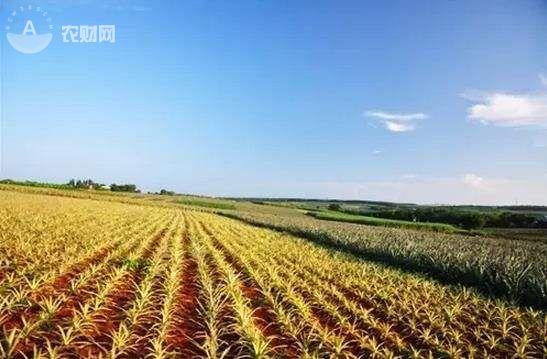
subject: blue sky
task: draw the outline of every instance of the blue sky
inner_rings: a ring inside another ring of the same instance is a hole
[[[426,203],[547,204],[547,3],[543,1],[420,1],[351,2],[317,1],[284,2],[270,1],[218,2],[192,1],[27,1],[3,0],[0,17],[3,26],[14,8],[28,5],[46,7],[54,25],[52,43],[42,52],[31,55],[19,53],[6,42],[4,25],[2,37],[3,124],[1,177],[53,181],[88,177],[104,182],[132,182],[147,190],[171,189],[182,192],[234,196],[269,196],[368,199]],[[61,25],[94,25],[116,24],[116,43],[63,43]],[[35,24],[37,33],[48,32],[41,18]],[[21,33],[25,23],[20,21],[11,31]]]

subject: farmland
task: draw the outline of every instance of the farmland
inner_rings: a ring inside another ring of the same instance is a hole
[[[518,243],[503,239],[490,246],[478,243],[467,237],[394,228],[382,228],[298,218],[296,224],[276,214],[238,215],[243,221],[218,215],[204,208],[155,198],[106,195],[1,187],[0,192],[0,336],[2,357],[71,357],[151,358],[224,357],[282,358],[365,357],[544,357],[546,353],[547,316],[541,306],[545,293],[545,248],[541,242]],[[489,298],[472,287],[444,285],[432,278],[384,261],[373,261],[357,254],[367,252],[397,254],[396,259],[433,267],[431,272],[453,275],[454,282],[462,281],[463,274],[479,272],[478,278],[489,278],[494,267],[500,274],[488,282],[492,287],[507,282],[507,289],[516,298],[536,297],[535,310],[506,300]],[[308,234],[319,222],[341,227],[321,227],[339,241],[327,247]],[[465,262],[469,252],[477,253],[477,263]],[[462,248],[459,256],[448,254],[458,246]],[[442,243],[454,244],[443,251]],[[486,261],[493,254],[503,257]],[[419,262],[417,258],[429,258],[429,262]]]

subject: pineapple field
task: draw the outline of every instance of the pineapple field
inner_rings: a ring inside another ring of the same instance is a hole
[[[37,190],[19,191],[4,186],[0,191],[0,356],[7,358],[410,358],[542,358],[546,357],[547,317],[544,308],[521,305],[514,301],[486,295],[473,286],[445,284],[428,275],[364,258],[332,246],[326,246],[292,232],[258,226],[208,210],[156,201],[141,201],[95,195],[65,196]],[[523,263],[527,270],[520,279],[538,296],[546,284],[540,256],[535,262]],[[409,233],[391,229],[382,237],[375,228],[369,243],[363,240],[359,245],[362,250],[379,248],[393,236]],[[446,252],[438,273],[452,273],[463,261],[456,254]],[[504,269],[498,279],[512,278],[510,269]],[[432,252],[430,243],[423,238],[424,253]],[[514,293],[519,296],[525,290],[518,286]],[[435,233],[425,233],[421,236],[439,236]],[[529,252],[541,253],[540,248]]]

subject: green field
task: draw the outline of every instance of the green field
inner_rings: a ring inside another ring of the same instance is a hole
[[[334,211],[322,210],[324,211],[311,211],[307,214],[317,219],[335,221],[352,223],[376,226],[393,227],[426,230],[430,231],[452,233],[465,232],[451,225],[439,223],[430,223],[395,220],[351,214]]]
[[[179,198],[175,201],[185,205],[201,207],[216,209],[229,210],[235,210],[236,206],[233,204],[228,202],[215,200],[206,200],[190,198]]]

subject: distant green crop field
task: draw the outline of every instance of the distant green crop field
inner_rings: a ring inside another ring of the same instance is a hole
[[[211,201],[187,198],[182,198],[184,199],[179,199],[178,198],[177,203],[194,206],[227,210],[235,210],[236,208],[234,204],[226,202],[216,201],[211,200]]]
[[[356,215],[334,211],[328,211],[313,212],[308,212],[309,215],[317,219],[336,221],[368,225],[416,229],[426,230],[439,232],[454,233],[461,232],[463,231],[451,225],[439,223],[434,223],[416,222],[396,220]]]

